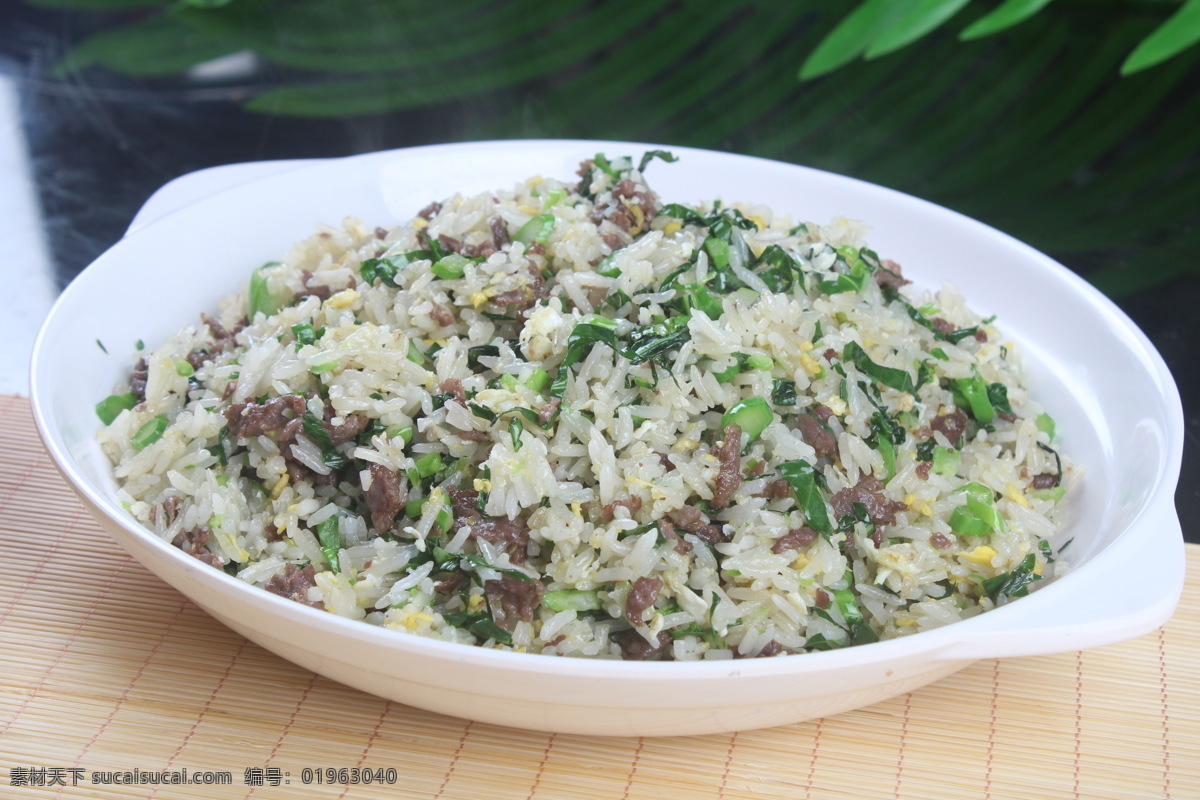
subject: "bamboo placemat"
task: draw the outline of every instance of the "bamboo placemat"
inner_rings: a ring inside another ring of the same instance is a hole
[[[1200,798],[1200,547],[1188,546],[1191,578],[1176,617],[1162,630],[1134,641],[1082,653],[978,663],[923,690],[858,711],[808,723],[731,735],[635,740],[523,732],[436,715],[375,698],[298,668],[232,633],[114,547],[57,474],[34,431],[27,399],[0,395],[0,736],[0,798],[279,798],[406,797],[442,800],[701,798],[971,798]],[[229,785],[133,786],[94,783],[100,772],[177,772],[229,773]],[[350,785],[324,768],[395,770],[396,784]]]

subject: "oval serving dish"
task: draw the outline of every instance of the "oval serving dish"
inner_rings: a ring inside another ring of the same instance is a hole
[[[268,162],[204,170],[166,185],[138,215],[128,235],[93,263],[66,289],[46,320],[33,354],[32,401],[38,428],[59,469],[114,540],[144,565],[232,629],[297,664],[367,692],[433,711],[509,726],[561,732],[635,736],[697,734],[781,725],[858,708],[915,689],[980,659],[1061,652],[1108,644],[1147,633],[1167,621],[1177,602],[1184,579],[1183,541],[1173,499],[1182,453],[1183,425],[1179,393],[1160,355],[1127,317],[1099,292],[1052,259],[976,221],[893,190],[803,167],[731,154],[636,143],[572,141],[510,141],[422,147],[316,162]],[[95,403],[131,369],[124,352],[103,353],[94,343],[156,342],[238,287],[253,267],[275,258],[321,223],[354,216],[372,225],[405,221],[432,199],[505,187],[536,174],[565,178],[596,152],[632,154],[669,148],[682,162],[654,173],[654,186],[665,202],[693,203],[710,198],[766,204],[797,219],[824,221],[838,214],[869,223],[872,248],[904,265],[906,275],[923,289],[953,282],[979,314],[998,314],[1001,330],[1023,350],[1027,382],[1034,397],[1055,415],[1065,451],[1084,470],[1054,547],[1069,541],[1070,571],[1021,599],[979,616],[914,636],[839,650],[768,659],[684,663],[595,661],[488,650],[400,634],[307,608],[213,570],[142,528],[118,503],[111,467],[95,443]]]

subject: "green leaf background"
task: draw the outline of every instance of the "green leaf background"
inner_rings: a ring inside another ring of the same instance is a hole
[[[913,0],[720,2],[716,0],[610,0],[411,2],[404,0],[230,0],[28,0],[77,15],[103,15],[110,24],[78,45],[58,66],[58,75],[84,82],[89,70],[108,70],[156,84],[219,56],[250,50],[267,76],[244,91],[249,112],[298,118],[439,114],[455,121],[447,140],[534,137],[622,138],[731,150],[810,165],[895,187],[977,217],[1065,261],[1113,296],[1144,289],[1199,270],[1200,163],[1199,0]]]

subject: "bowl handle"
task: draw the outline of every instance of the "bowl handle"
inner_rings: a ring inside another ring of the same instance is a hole
[[[1125,641],[1152,632],[1168,620],[1176,608],[1185,582],[1186,557],[1180,522],[1172,502],[1168,499],[1156,513],[1148,513],[1129,531],[1086,564],[1086,573],[1068,574],[1038,592],[1043,601],[1051,601],[1053,622],[1047,623],[1046,602],[1025,605],[1019,600],[975,619],[981,625],[939,651],[939,657],[948,659],[1029,656],[1073,651]]]

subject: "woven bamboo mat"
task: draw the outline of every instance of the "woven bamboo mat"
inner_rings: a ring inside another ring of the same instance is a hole
[[[1192,577],[1176,617],[1162,630],[1131,642],[1083,653],[982,662],[920,691],[862,710],[804,724],[732,735],[636,740],[529,733],[454,719],[379,700],[300,669],[228,631],[111,545],[58,475],[35,434],[25,398],[0,397],[0,798],[274,798],[411,797],[443,800],[701,798],[1021,798],[1200,798],[1200,547],[1188,546]],[[228,773],[228,785],[111,786],[96,781],[134,771],[181,774]],[[385,783],[347,784],[353,768],[365,769]]]

